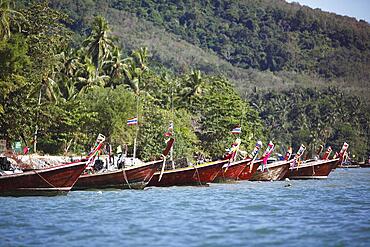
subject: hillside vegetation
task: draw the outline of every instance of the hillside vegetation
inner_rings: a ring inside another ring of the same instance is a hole
[[[315,10],[295,4],[289,4],[281,0],[269,1],[265,0],[255,1],[157,1],[103,0],[96,3],[91,1],[80,1],[74,4],[69,1],[55,1],[53,6],[65,11],[77,20],[73,28],[77,30],[86,30],[85,24],[97,13],[102,14],[109,20],[123,47],[128,50],[135,49],[141,46],[149,46],[154,60],[179,73],[195,67],[206,73],[223,74],[232,80],[243,93],[256,86],[266,87],[278,90],[298,85],[305,87],[319,87],[334,85],[345,88],[358,95],[366,96],[370,87],[370,60],[370,27],[368,23],[350,18]]]

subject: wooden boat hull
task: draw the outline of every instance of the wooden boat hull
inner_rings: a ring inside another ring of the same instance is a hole
[[[370,163],[366,163],[368,164],[360,164],[360,167],[363,168],[370,168]]]
[[[301,164],[298,168],[289,168],[289,171],[286,173],[285,178],[294,179],[326,179],[332,170],[336,167],[339,160],[340,159],[335,159],[331,160],[319,160]]]
[[[352,168],[360,168],[360,165],[339,165],[335,168],[347,168],[345,169]]]
[[[275,181],[283,179],[287,172],[289,171],[290,163],[289,161],[279,161],[269,164],[267,164],[267,168],[263,171],[259,170],[258,168],[256,172],[255,172],[250,180],[253,181]]]
[[[156,172],[158,168],[164,161],[158,160],[160,161],[149,162],[139,166],[127,167],[126,168],[113,171],[109,171],[101,173],[89,174],[85,174],[80,176],[72,190],[102,189],[116,188],[119,189],[144,189],[152,178],[154,173]]]
[[[253,164],[250,163],[250,160],[249,162],[245,167],[241,173],[240,174],[238,178],[240,180],[250,180],[253,175],[257,170],[262,161],[263,160],[257,160],[253,162]]]
[[[213,182],[217,183],[232,182],[237,180],[239,176],[250,161],[246,160],[240,160],[242,161],[233,162],[228,165],[226,169],[226,167],[222,167],[221,170]]]
[[[173,186],[194,186],[205,185],[212,182],[216,178],[222,167],[222,166],[228,162],[226,159],[221,161],[217,161],[200,165],[177,169],[164,171],[160,182],[159,180],[158,182],[160,173],[158,172],[155,173],[152,180],[149,182],[148,186],[166,187]]]
[[[48,168],[44,169],[27,171],[22,173],[0,176],[0,196],[35,196],[39,195],[44,196],[50,196],[63,194],[67,194],[71,189],[85,168],[87,162],[77,162]]]

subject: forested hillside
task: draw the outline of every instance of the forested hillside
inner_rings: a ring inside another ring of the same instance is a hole
[[[73,28],[80,31],[85,30],[85,25],[97,11],[106,16],[119,36],[125,48],[132,49],[143,45],[150,46],[154,59],[177,71],[182,71],[194,66],[207,73],[225,74],[233,80],[238,88],[244,90],[250,88],[249,84],[258,85],[263,82],[265,86],[276,89],[287,85],[322,86],[331,82],[361,94],[360,88],[369,88],[370,25],[363,21],[357,21],[353,18],[338,16],[295,4],[289,4],[282,0],[238,1],[135,1],[103,0],[96,3],[89,1],[80,1],[74,4],[69,1],[52,1],[54,6],[67,12],[77,21]]]
[[[176,157],[190,157],[200,153],[213,158],[221,156],[224,149],[235,137],[229,133],[236,124],[241,124],[244,148],[250,148],[257,139],[272,140],[279,145],[277,151],[283,152],[289,144],[296,148],[303,142],[312,151],[320,144],[333,145],[337,150],[344,140],[350,142],[352,154],[363,157],[370,153],[369,78],[370,32],[369,24],[352,18],[338,16],[278,0],[272,1],[156,1],[82,0],[19,1],[13,6],[8,0],[1,0],[2,16],[0,51],[0,123],[1,137],[10,141],[21,140],[28,145],[36,141],[40,150],[47,153],[80,152],[86,149],[98,133],[104,133],[112,144],[127,144],[131,150],[136,130],[126,125],[126,119],[139,114],[140,123],[138,155],[144,159],[150,159],[159,154],[169,122],[174,121],[177,142]]]

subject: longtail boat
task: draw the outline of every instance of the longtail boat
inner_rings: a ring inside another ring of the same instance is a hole
[[[238,177],[245,167],[249,161],[244,159],[239,161],[235,161],[238,155],[239,149],[241,143],[241,139],[237,138],[235,142],[230,146],[232,147],[225,150],[227,151],[225,154],[223,158],[229,160],[227,161],[229,162],[222,166],[221,170],[220,171],[216,177],[213,182],[218,183],[230,182],[235,181],[239,178]]]
[[[15,157],[13,160],[16,164],[12,165],[8,158],[10,157],[5,157],[1,158],[1,167],[14,168],[0,173],[0,194],[3,195],[17,196],[38,195],[50,195],[67,194],[72,188],[81,174],[90,163],[96,156],[96,155],[101,148],[105,138],[103,135],[99,134],[96,143],[94,147],[86,158],[86,159],[70,163],[66,163],[41,169],[32,169],[29,164],[25,164]]]
[[[232,162],[237,155],[241,141],[238,137],[232,145],[230,149],[226,149],[227,153],[225,155],[222,159],[212,162],[200,164],[178,168],[166,170],[162,170],[162,177],[160,173],[156,173],[153,178],[149,184],[149,186],[155,186],[166,187],[170,186],[205,185],[212,182],[221,182],[221,179],[230,178],[237,178],[237,177],[245,166],[245,161],[236,162]]]
[[[250,164],[250,160],[239,160],[241,161],[236,161],[229,164],[228,163],[224,165],[223,166],[217,176],[213,182],[218,182],[216,183],[223,182],[229,182],[237,180],[239,176],[248,164],[249,162]]]
[[[153,175],[157,170],[158,168],[163,162],[162,160],[159,160],[137,165],[111,171],[106,171],[101,173],[85,174],[81,175],[72,190],[100,189],[112,188],[127,189],[143,189],[148,183],[152,179]]]
[[[361,163],[358,165],[362,168],[370,168],[370,163],[368,160],[368,163]]]
[[[116,188],[123,189],[144,189],[152,178],[154,174],[158,169],[161,164],[165,164],[166,157],[172,147],[175,140],[171,138],[167,143],[166,147],[162,154],[163,160],[158,160],[150,162],[145,163],[141,165],[136,165],[128,167],[125,167],[111,171],[105,171],[100,173],[86,174],[81,175],[74,187],[73,190],[98,189]]]
[[[256,172],[262,161],[262,160],[258,159],[260,160],[247,159],[248,163],[247,164],[241,173],[239,174],[238,179],[241,180],[250,180],[255,172]]]
[[[67,194],[71,189],[86,166],[87,160],[82,162],[78,162],[60,165],[48,168],[17,173],[1,175],[0,178],[0,196],[26,196],[45,195],[49,196],[63,194]]]
[[[267,162],[271,152],[265,152],[263,160],[263,163],[252,176],[251,181],[273,181],[280,180],[284,178],[286,173],[288,172],[290,165],[289,159],[290,159],[292,153],[292,149],[290,146],[287,151],[283,160],[270,163]],[[269,145],[273,143],[271,141]]]
[[[160,180],[160,172],[156,172],[151,180],[148,185],[149,186],[165,187],[172,186],[190,186],[205,185],[214,181],[221,169],[229,160],[220,160],[196,165],[183,168],[178,168],[164,171]]]
[[[337,165],[333,168],[335,169],[342,166],[347,160],[348,159],[348,155],[347,150],[349,146],[350,145],[345,142],[344,143],[339,153],[337,152],[335,153],[334,158],[339,157],[339,162],[337,162]]]
[[[334,158],[336,159],[326,160],[320,160],[305,162],[302,163],[297,165],[297,167],[290,167],[288,172],[286,173],[285,178],[294,179],[323,179],[327,178],[330,173],[337,165],[340,159],[338,158]]]
[[[238,180],[249,180],[256,171],[261,163],[263,161],[261,160],[256,160],[258,153],[262,146],[262,142],[261,141],[257,141],[257,142],[250,156],[251,157],[246,158],[247,162],[246,166],[244,168],[238,177]]]
[[[292,161],[289,170],[285,176],[291,179],[323,179],[327,178],[331,171],[335,169],[338,165],[342,163],[349,145],[345,142],[337,158],[335,154],[333,159],[329,159],[330,154],[332,150],[330,145],[322,158],[323,159],[306,161],[301,163],[299,162],[299,158],[303,153],[305,149],[304,145],[302,144],[296,156]]]
[[[289,170],[290,165],[290,161],[284,160],[280,161],[278,161],[268,164],[266,164],[265,169],[257,169],[257,170],[252,176],[251,181],[275,181],[283,179]]]

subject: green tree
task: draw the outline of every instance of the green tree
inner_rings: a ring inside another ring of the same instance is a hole
[[[113,50],[108,59],[103,66],[104,66],[106,73],[109,77],[109,80],[106,86],[114,88],[116,88],[118,85],[123,84],[124,79],[123,76],[123,69],[125,61],[125,59],[122,59],[122,55],[120,50],[118,47],[114,47]]]
[[[102,66],[104,62],[108,57],[110,52],[110,48],[113,47],[113,42],[109,34],[110,29],[106,20],[101,16],[97,16],[94,20],[91,35],[82,43],[87,49],[87,51],[91,58],[93,64],[95,67],[96,71],[95,73],[98,77]]]
[[[10,1],[8,0],[0,0],[0,40],[9,38],[11,35],[11,24],[12,20],[14,25],[15,24],[19,26],[17,27],[20,28],[19,24],[15,21],[14,16],[22,17],[21,13],[10,8]]]
[[[257,139],[266,140],[262,131],[262,124],[258,119],[257,111],[251,109],[246,102],[244,102],[236,92],[228,81],[220,77],[203,77],[203,90],[199,91],[199,94],[193,94],[191,104],[189,107],[190,112],[194,114],[193,119],[193,125],[197,135],[202,144],[203,152],[209,157],[216,158],[222,156],[224,149],[230,145],[235,139],[235,135],[231,134],[231,130],[237,125],[241,125],[242,131],[241,137],[243,141],[243,145],[245,149],[251,149]]]

